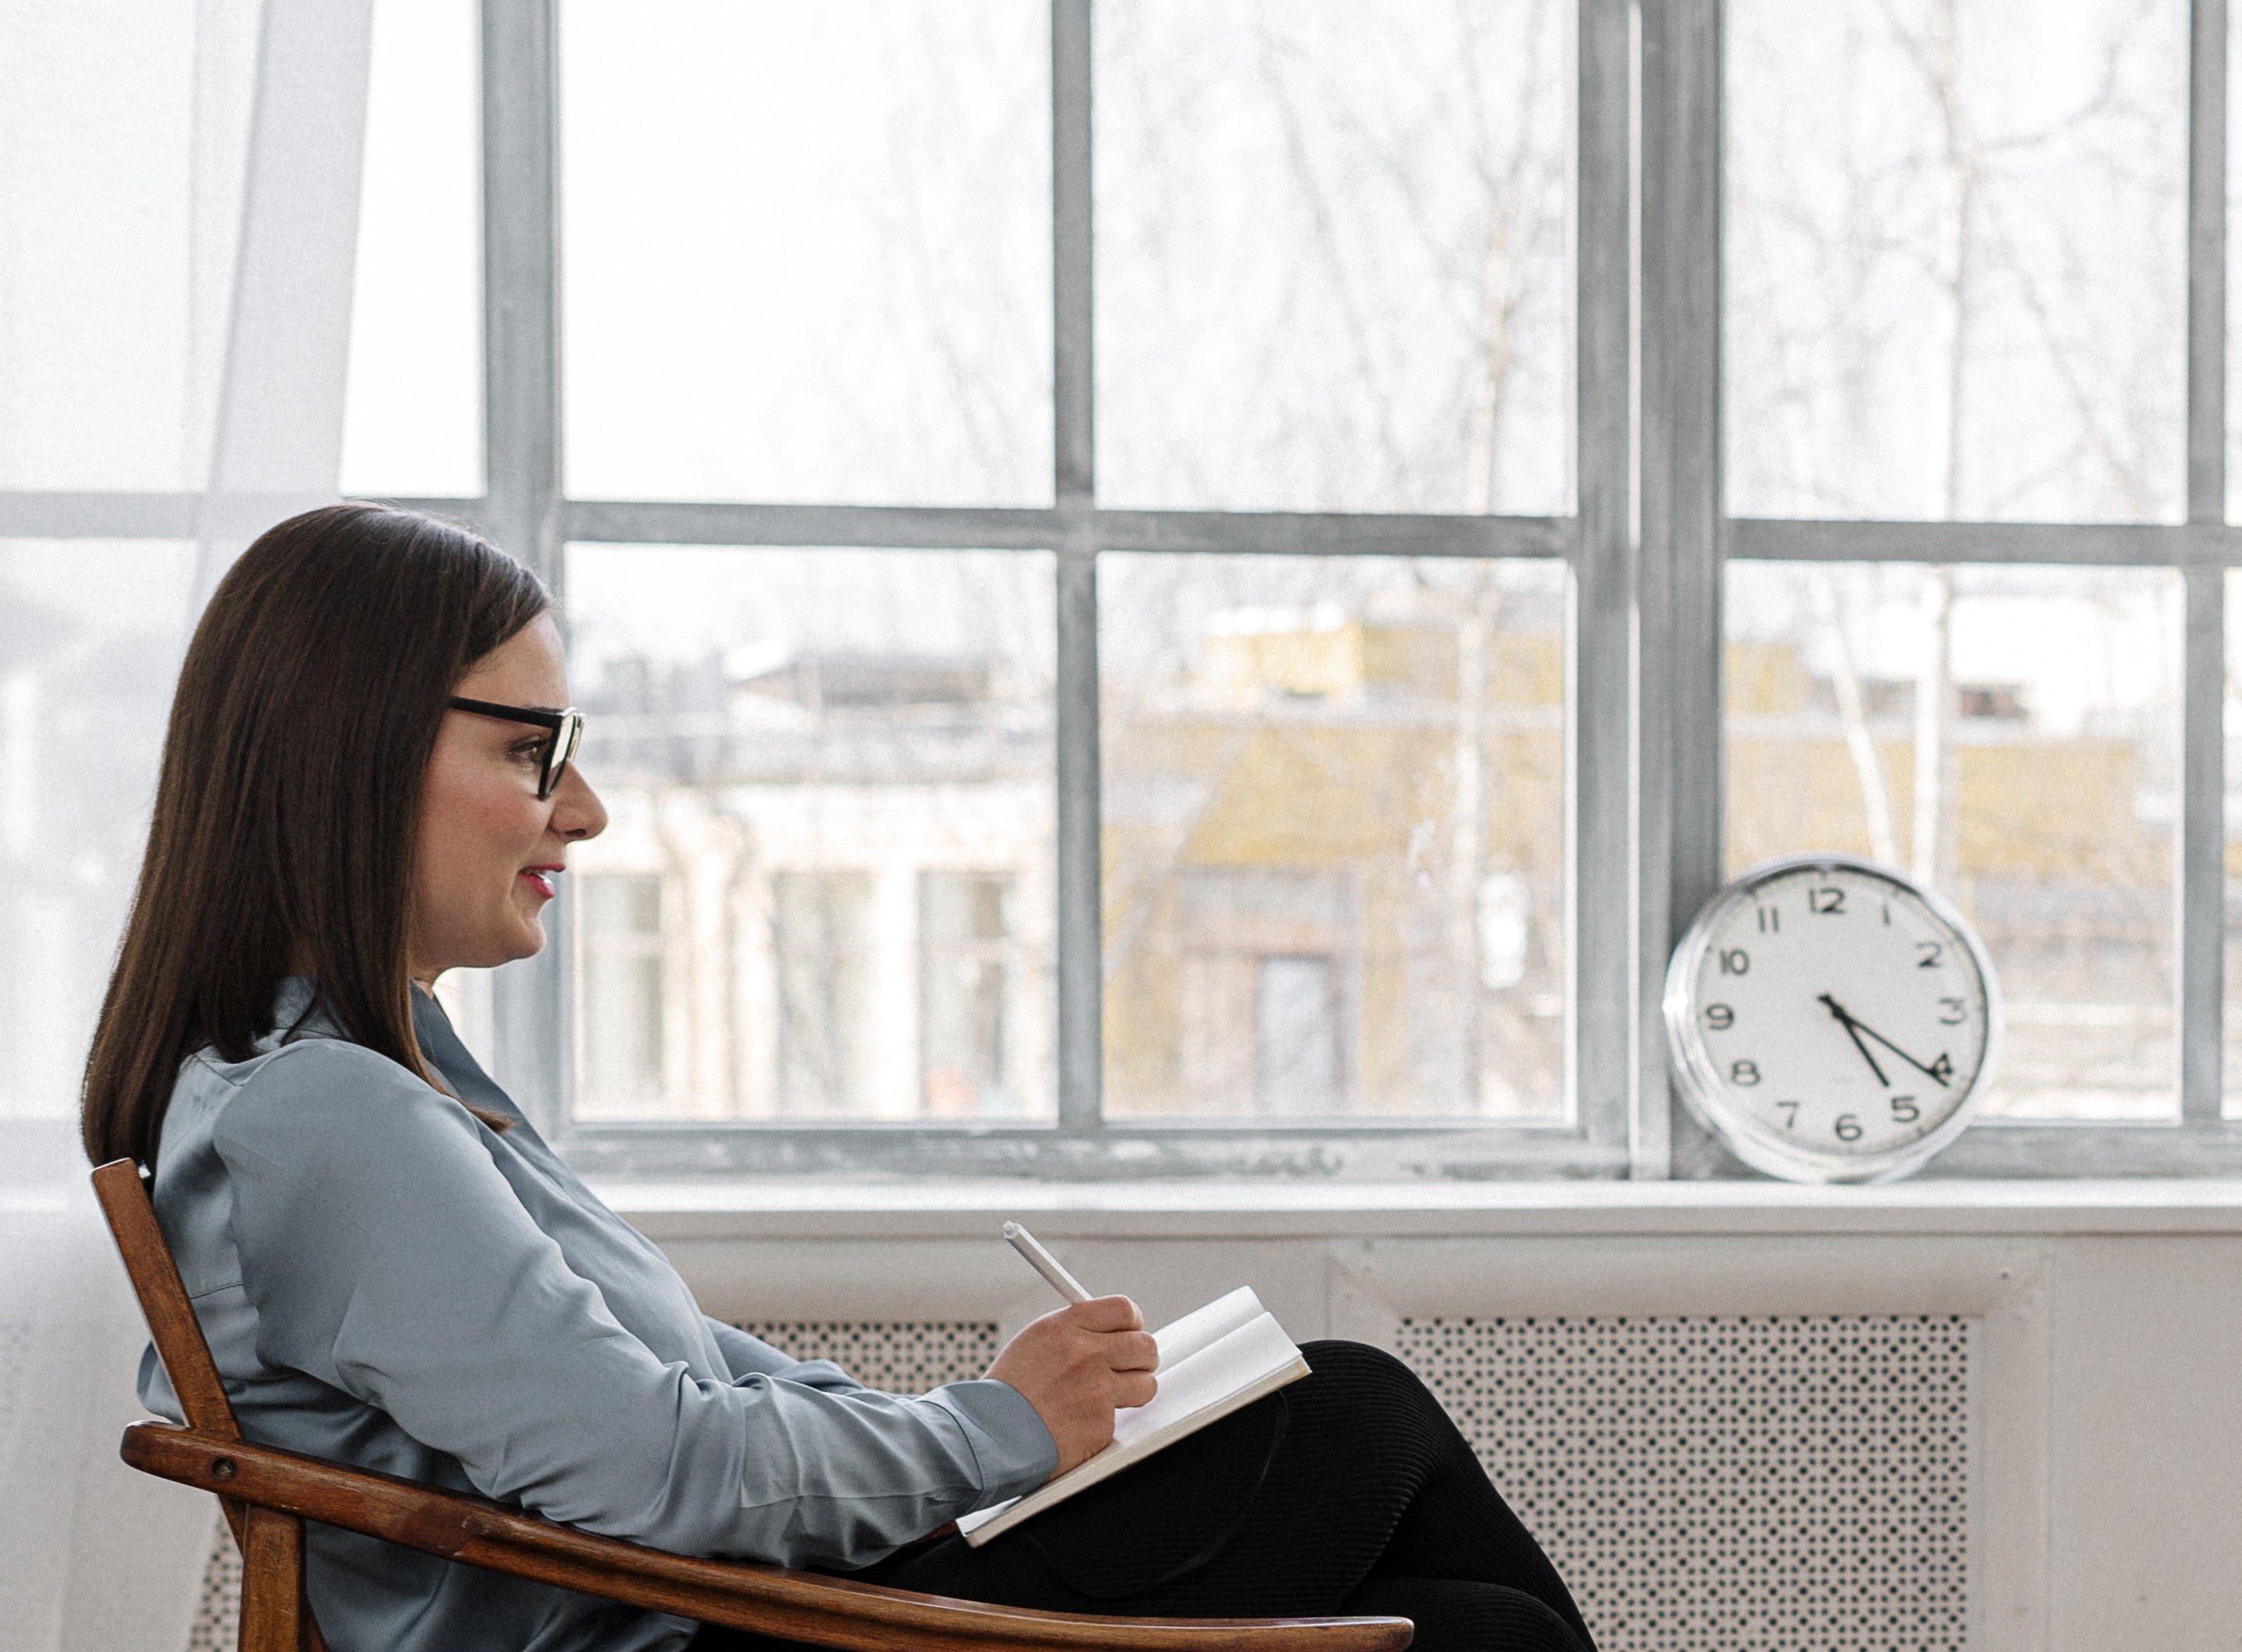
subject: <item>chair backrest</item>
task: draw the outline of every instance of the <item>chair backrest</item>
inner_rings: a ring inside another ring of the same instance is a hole
[[[137,1164],[128,1158],[108,1162],[91,1172],[93,1184],[154,1342],[189,1427],[198,1434],[233,1442],[244,1437]],[[298,1519],[222,1496],[218,1500],[243,1561],[239,1646],[246,1652],[326,1652],[325,1642],[305,1600],[302,1526]]]
[[[181,1278],[158,1221],[138,1166],[130,1158],[111,1161],[93,1171],[91,1179],[148,1325],[152,1340],[190,1426],[204,1433],[231,1439],[241,1438],[240,1429]]]

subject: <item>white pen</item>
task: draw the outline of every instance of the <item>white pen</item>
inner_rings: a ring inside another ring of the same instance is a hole
[[[1008,1219],[1001,1227],[1002,1237],[1070,1303],[1081,1303],[1091,1299],[1091,1295],[1023,1226]]]

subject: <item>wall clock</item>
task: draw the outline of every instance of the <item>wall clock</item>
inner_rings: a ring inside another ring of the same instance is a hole
[[[1870,1182],[1893,1179],[1916,1169],[1962,1132],[1993,1070],[1999,1038],[1999,992],[1990,957],[1960,912],[1903,874],[1862,858],[1814,854],[1771,862],[1747,872],[1708,902],[1675,950],[1667,976],[1664,1009],[1675,1076],[1684,1102],[1740,1160],[1767,1173],[1803,1182]]]

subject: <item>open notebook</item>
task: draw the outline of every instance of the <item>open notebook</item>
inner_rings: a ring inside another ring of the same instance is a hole
[[[958,1528],[970,1545],[979,1546],[1022,1521],[1310,1372],[1300,1352],[1249,1287],[1241,1287],[1153,1333],[1159,1352],[1157,1393],[1148,1405],[1116,1413],[1114,1440],[1099,1453],[1030,1494],[959,1518]]]

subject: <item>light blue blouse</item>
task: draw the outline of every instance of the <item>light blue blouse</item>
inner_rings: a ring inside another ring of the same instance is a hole
[[[323,1016],[285,1044],[269,1034],[249,1060],[228,1064],[206,1050],[184,1062],[162,1132],[154,1203],[244,1430],[250,1439],[501,1500],[560,1522],[677,1552],[843,1569],[864,1566],[959,1514],[1039,1486],[1056,1464],[1054,1442],[1030,1404],[1010,1385],[983,1379],[909,1399],[866,1389],[827,1361],[802,1362],[705,1315],[661,1252],[602,1204],[524,1121],[499,1134],[394,1062],[342,1038]],[[692,1623],[455,1564],[315,1524],[308,1528],[310,1602],[334,1652],[635,1651],[681,1647]],[[458,1093],[493,1113],[521,1116],[467,1051],[433,999],[414,989],[416,1026],[424,1052]],[[177,1400],[151,1347],[140,1365],[143,1402],[178,1420]],[[276,999],[276,1028],[285,1030],[312,999],[310,981],[289,977]]]

